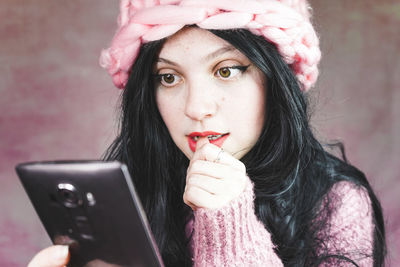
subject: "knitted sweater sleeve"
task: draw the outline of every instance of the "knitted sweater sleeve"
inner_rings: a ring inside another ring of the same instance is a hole
[[[282,261],[274,251],[274,247],[270,234],[256,216],[254,210],[254,196],[252,183],[250,182],[239,198],[233,200],[226,206],[219,209],[199,209],[194,212],[192,246],[194,261],[194,266],[283,266]],[[319,251],[320,253],[337,254],[346,256],[362,267],[367,266],[372,266],[372,258],[366,256],[372,254],[372,233],[373,229],[369,198],[364,191],[354,188],[350,183],[342,182],[334,186],[327,196],[333,198],[332,204],[337,206],[330,220],[331,227],[328,232],[328,236],[324,236],[326,247],[324,251]],[[319,266],[355,266],[343,264],[339,259],[329,258]]]
[[[249,181],[247,186],[243,193],[237,198],[233,200],[226,206],[219,209],[199,209],[194,212],[194,229],[192,242],[194,261],[194,266],[283,266],[281,261],[274,251],[274,246],[271,240],[270,234],[263,225],[257,218],[254,211],[254,196],[252,183]]]

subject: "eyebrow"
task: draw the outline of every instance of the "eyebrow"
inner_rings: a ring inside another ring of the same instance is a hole
[[[236,50],[236,48],[230,45],[225,45],[227,46],[224,46],[211,53],[203,58],[203,59],[201,60],[205,62],[210,60],[225,53],[230,52]],[[156,62],[161,62],[169,64],[174,66],[178,66],[178,64],[174,62],[164,58],[159,57]]]
[[[204,61],[208,61],[212,59],[225,53],[230,52],[236,50],[236,48],[230,45],[226,45],[208,55],[204,58]]]
[[[159,57],[156,62],[161,62],[169,64],[175,66],[179,65],[177,64],[172,61],[162,58]]]

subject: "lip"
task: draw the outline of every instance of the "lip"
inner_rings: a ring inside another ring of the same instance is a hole
[[[228,138],[229,134],[230,133],[222,133],[210,131],[207,131],[203,132],[193,132],[188,135],[188,143],[190,148],[194,153],[196,149],[197,140],[196,142],[193,138],[197,136],[204,137],[211,135],[221,135],[223,136],[219,138],[214,140],[209,140],[209,142],[219,147],[221,147],[226,139]]]

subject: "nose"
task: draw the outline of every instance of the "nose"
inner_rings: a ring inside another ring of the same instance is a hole
[[[218,109],[218,97],[212,85],[200,82],[193,82],[188,85],[186,96],[185,107],[185,114],[190,118],[197,121],[201,121],[207,118],[214,116]]]

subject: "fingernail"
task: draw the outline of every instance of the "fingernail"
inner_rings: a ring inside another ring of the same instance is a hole
[[[57,245],[56,248],[56,250],[54,254],[54,257],[56,261],[65,261],[65,260],[68,256],[69,251],[69,247],[64,245]]]
[[[196,144],[196,148],[197,148],[202,145],[206,143],[209,143],[209,139],[206,137],[203,137],[199,138],[199,139]]]

